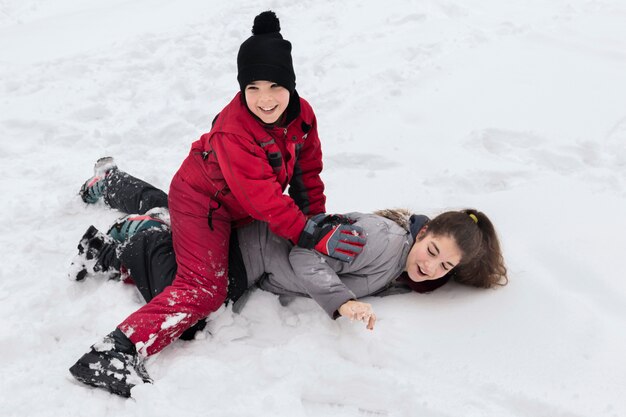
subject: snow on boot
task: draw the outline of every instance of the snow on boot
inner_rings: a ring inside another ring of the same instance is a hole
[[[106,189],[106,183],[105,179],[108,174],[117,168],[115,161],[112,157],[104,157],[97,160],[94,166],[94,176],[87,180],[81,187],[79,194],[84,202],[91,204],[96,203],[103,195]]]
[[[74,258],[70,266],[69,277],[74,280],[79,281],[83,280],[86,276],[98,273],[105,273],[111,278],[119,277],[121,263],[117,255],[117,242],[109,236],[104,234],[93,226],[90,226],[81,239],[77,246],[79,252]]]
[[[154,216],[147,213],[143,215],[135,214],[128,215],[117,220],[110,228],[107,233],[110,236],[118,242],[124,242],[137,233],[146,230],[154,228],[163,229],[167,227],[164,221],[155,216]]]
[[[143,362],[137,353],[134,344],[117,328],[100,342],[93,345],[90,351],[81,357],[68,371],[80,382],[92,386],[105,389],[112,393],[125,397],[131,397],[131,388],[142,383],[153,383],[144,367]]]

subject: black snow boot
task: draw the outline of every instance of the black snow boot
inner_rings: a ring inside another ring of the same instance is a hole
[[[87,276],[97,273],[104,273],[109,275],[109,278],[116,278],[120,276],[119,271],[121,264],[117,254],[117,249],[118,243],[112,238],[97,230],[94,226],[90,226],[81,239],[77,247],[78,253],[73,260],[70,266],[69,277],[80,282]]]
[[[146,371],[133,343],[117,328],[100,342],[93,345],[90,351],[81,357],[68,371],[79,381],[88,385],[105,389],[113,393],[127,398],[131,396],[131,388],[142,383],[153,383]]]

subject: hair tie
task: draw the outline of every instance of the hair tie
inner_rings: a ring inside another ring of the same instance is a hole
[[[474,222],[476,224],[478,223],[478,219],[476,215],[474,214],[469,214],[469,216]]]

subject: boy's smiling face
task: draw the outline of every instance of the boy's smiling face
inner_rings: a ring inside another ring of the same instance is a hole
[[[267,81],[253,81],[245,87],[245,98],[248,109],[265,124],[273,124],[278,121],[286,109],[289,103],[290,94],[287,89],[273,82]]]

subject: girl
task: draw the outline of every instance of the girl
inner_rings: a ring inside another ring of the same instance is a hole
[[[281,303],[293,296],[310,296],[334,319],[341,316],[365,322],[369,330],[374,328],[376,317],[370,304],[358,301],[361,297],[408,290],[423,292],[432,291],[452,279],[464,284],[485,288],[506,284],[506,270],[495,231],[490,221],[483,213],[469,209],[456,212],[446,212],[430,220],[426,216],[412,215],[406,210],[384,210],[374,214],[352,213],[345,215],[326,216],[323,222],[333,225],[350,223],[361,228],[368,237],[368,243],[352,263],[342,262],[315,250],[295,246],[289,241],[274,234],[267,223],[257,221],[237,229],[230,241],[228,300],[235,301],[233,309],[236,313],[244,306],[246,289],[255,285],[281,296]],[[78,244],[79,253],[72,264],[71,277],[80,280],[97,272],[131,277],[147,302],[167,288],[174,279],[177,266],[172,250],[171,234],[167,226],[167,209],[155,208],[142,215],[129,215],[116,222],[106,235],[91,226]],[[94,345],[70,370],[75,377],[86,384],[103,387],[119,395],[130,396],[130,389],[142,380],[131,377],[134,373],[149,381],[135,346],[117,329],[101,343]],[[109,157],[110,170],[104,199],[111,207],[144,212],[154,204],[167,203],[165,193],[144,182],[119,171]],[[196,325],[182,336],[189,339],[200,326]]]

